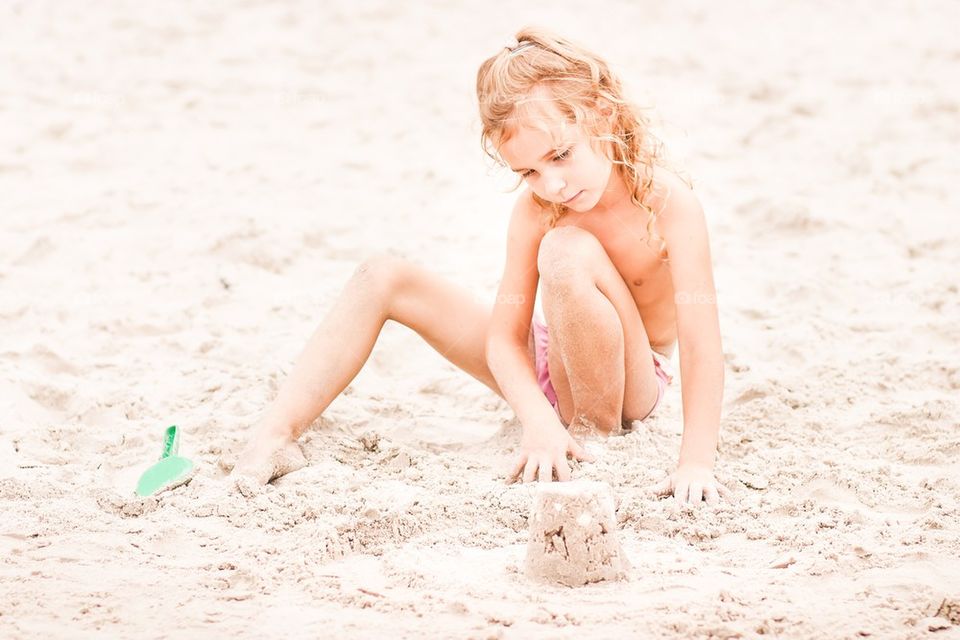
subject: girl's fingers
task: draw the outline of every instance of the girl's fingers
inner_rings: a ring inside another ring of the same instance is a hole
[[[538,465],[536,460],[532,458],[528,458],[525,465],[523,475],[523,482],[526,483],[533,482],[536,476],[537,472]]]
[[[580,461],[591,462],[595,462],[595,456],[591,454],[571,437],[569,439],[568,451],[572,454],[574,458]]]
[[[538,482],[553,482],[553,463],[547,460],[543,460],[539,462]]]
[[[511,484],[517,481],[527,461],[528,456],[526,454],[522,454],[519,459],[512,468],[507,478],[506,483]]]
[[[683,480],[682,482],[678,483],[674,489],[673,497],[681,503],[686,502],[688,496],[689,484]]]
[[[657,496],[663,496],[671,493],[673,489],[671,479],[669,476],[659,482],[649,486],[645,489]]]
[[[699,505],[703,498],[703,486],[698,483],[691,483],[689,490],[689,502],[695,505]]]
[[[558,460],[554,462],[557,472],[557,476],[559,480],[565,482],[571,480],[571,474],[570,469],[564,457]]]
[[[712,506],[716,506],[719,502],[719,496],[717,487],[713,485],[706,485],[703,490],[703,494],[704,498],[708,505]]]

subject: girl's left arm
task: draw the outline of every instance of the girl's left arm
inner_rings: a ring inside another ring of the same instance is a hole
[[[672,283],[674,289],[682,384],[683,433],[677,470],[660,485],[660,493],[673,493],[680,501],[700,502],[703,498],[712,504],[729,493],[727,489],[718,483],[713,475],[719,432],[724,376],[724,363],[708,234],[703,210],[694,192],[677,177],[667,182],[670,190],[657,220],[657,227],[667,246]]]

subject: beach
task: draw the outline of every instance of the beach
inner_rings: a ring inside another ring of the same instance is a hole
[[[960,608],[960,238],[956,154],[960,138],[960,6],[952,2],[655,3],[608,0],[587,20],[582,3],[247,2],[6,3],[0,11],[0,594],[0,638],[146,637],[755,638],[960,638],[960,625],[936,614],[944,602]],[[520,424],[506,403],[399,324],[388,323],[363,371],[300,440],[308,466],[265,486],[226,491],[226,471],[316,325],[362,260],[386,253],[405,257],[448,277],[492,305],[503,268],[515,180],[482,154],[475,93],[476,68],[528,23],[546,26],[601,53],[619,72],[631,96],[649,111],[668,150],[692,181],[708,220],[726,367],[717,475],[737,501],[691,509],[644,491],[676,465],[683,423],[679,375],[652,417],[628,433],[590,443],[597,461],[575,465],[574,477],[610,485],[621,545],[632,566],[626,580],[573,588],[531,580],[523,571],[534,486],[503,481],[519,447]],[[182,431],[180,452],[198,465],[191,482],[152,497],[135,496],[137,477],[159,457],[163,429],[175,423]]]

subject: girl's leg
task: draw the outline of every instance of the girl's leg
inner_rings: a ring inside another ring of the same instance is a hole
[[[623,422],[645,417],[656,401],[658,388],[648,337],[635,302],[626,285],[597,239],[587,231],[572,227],[562,227],[549,231],[542,240],[538,257],[544,311],[550,331],[549,360],[548,364],[561,415],[572,427],[574,419],[605,433],[618,430]]]
[[[275,399],[255,428],[253,437],[242,453],[234,470],[235,474],[251,476],[263,483],[304,465],[302,454],[294,442],[354,378],[368,358],[385,321],[393,320],[413,329],[444,357],[501,395],[496,383],[486,364],[485,339],[492,309],[481,304],[466,290],[408,261],[391,256],[382,256],[366,261],[358,267],[333,306],[309,340]]]

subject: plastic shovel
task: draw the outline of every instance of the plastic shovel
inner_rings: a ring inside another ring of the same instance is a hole
[[[142,497],[152,495],[163,489],[173,488],[189,481],[192,477],[195,470],[193,462],[186,458],[176,455],[179,449],[180,439],[179,429],[175,424],[165,429],[162,452],[160,459],[142,474],[137,484],[136,494]]]

